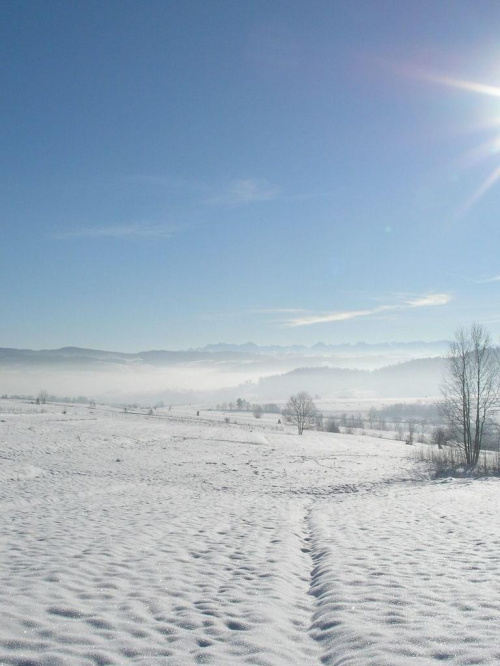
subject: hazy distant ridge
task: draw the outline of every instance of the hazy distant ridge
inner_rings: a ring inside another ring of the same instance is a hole
[[[308,359],[303,365],[321,365],[330,360],[333,364],[337,358],[340,366],[356,368],[356,360],[377,358],[376,366],[380,367],[398,360],[409,360],[414,357],[431,357],[444,355],[448,347],[448,341],[437,341],[431,342],[413,341],[409,342],[366,343],[362,342],[329,345],[321,342],[309,347],[303,345],[283,346],[259,346],[253,343],[238,344],[222,343],[208,345],[199,349],[177,350],[151,350],[132,353],[83,348],[71,346],[50,350],[39,350],[8,348],[0,348],[0,364],[5,365],[19,364],[60,365],[143,364],[157,366],[164,366],[196,362],[207,362],[212,363],[253,361],[259,364],[281,358],[289,363],[291,357]],[[366,366],[360,360],[360,367]],[[296,363],[295,367],[302,364]]]
[[[361,341],[354,343],[328,344],[319,342],[311,346],[300,345],[282,346],[276,345],[260,346],[251,342],[240,344],[223,343],[209,344],[195,351],[218,353],[231,351],[236,352],[245,352],[255,354],[272,354],[276,353],[283,354],[297,353],[332,354],[347,354],[363,355],[370,353],[378,353],[400,351],[409,352],[413,351],[418,352],[426,351],[429,356],[437,356],[446,353],[450,342],[446,340],[431,341],[388,342],[380,343],[369,343]]]
[[[301,347],[302,353],[295,347],[252,347],[255,351],[250,353],[248,345],[212,345],[213,349],[176,351],[154,350],[129,353],[69,347],[52,350],[39,350],[0,348],[0,393],[15,393],[32,394],[43,388],[60,395],[105,395],[114,399],[126,394],[133,400],[149,396],[152,401],[162,398],[170,402],[186,400],[186,392],[191,392],[189,402],[244,397],[252,401],[285,399],[292,393],[303,390],[322,395],[361,394],[384,396],[434,396],[438,394],[447,342],[438,341],[434,343],[400,343],[340,345],[316,345],[312,348]]]
[[[284,374],[271,376],[260,379],[257,391],[262,397],[270,399],[304,390],[322,395],[370,393],[382,397],[419,397],[439,395],[440,387],[445,360],[442,356],[433,358],[417,359],[385,367],[371,371],[340,368],[299,368]]]
[[[197,361],[212,361],[215,355],[211,352],[204,352],[192,350],[182,351],[154,350],[131,353],[118,352],[71,347],[65,347],[60,349],[50,350],[39,350],[0,348],[0,364],[43,364],[56,365],[69,364],[73,365],[84,364],[132,364],[167,365]],[[242,361],[252,357],[248,354],[243,352],[226,352],[217,356],[218,360],[238,360]]]

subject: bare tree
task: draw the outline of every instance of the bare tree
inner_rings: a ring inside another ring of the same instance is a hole
[[[416,429],[416,424],[414,420],[410,419],[409,418],[408,425],[408,436],[406,440],[406,444],[413,445],[414,441],[414,437]]]
[[[43,404],[45,404],[49,398],[49,394],[47,390],[43,389],[39,391],[37,398],[37,403],[38,405],[38,401]]]
[[[455,340],[451,342],[443,383],[441,388],[443,397],[442,412],[454,439],[462,450],[467,464],[473,466],[477,465],[486,429],[491,425],[500,406],[500,387],[497,352],[492,348],[490,336],[483,326],[474,323],[469,329],[459,328],[455,335]]]
[[[404,425],[403,425],[401,417],[398,415],[392,417],[392,421],[395,433],[395,439],[398,440],[404,440]]]
[[[377,419],[377,411],[374,406],[369,410],[368,415],[368,420],[370,429],[373,429],[375,422]]]
[[[402,422],[398,422],[400,423],[397,423],[395,428],[396,432],[396,437],[397,439],[402,441],[405,439],[404,434],[405,430],[404,429],[404,425]]]
[[[432,443],[436,445],[438,449],[442,449],[445,444],[447,443],[448,437],[446,430],[443,427],[439,426],[433,430],[432,435]]]
[[[291,396],[284,408],[282,413],[285,419],[297,426],[299,435],[302,435],[304,430],[315,426],[317,422],[317,410],[311,396],[306,392],[302,392]]]

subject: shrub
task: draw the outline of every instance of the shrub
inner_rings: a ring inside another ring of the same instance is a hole
[[[326,423],[325,427],[325,431],[327,432],[334,433],[340,433],[340,429],[337,423],[334,418],[329,418]]]
[[[263,408],[259,405],[255,405],[253,409],[253,416],[257,419],[261,419],[263,414]]]
[[[461,476],[473,474],[500,475],[500,451],[491,452],[483,451],[479,457],[476,465],[467,463],[465,454],[462,448],[456,445],[446,445],[440,449],[435,447],[425,446],[420,447],[413,452],[414,459],[431,463],[435,477],[450,476]]]

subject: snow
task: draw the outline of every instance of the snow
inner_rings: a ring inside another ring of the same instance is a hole
[[[500,520],[498,509],[499,480],[431,480],[424,464],[412,460],[411,448],[401,443],[368,437],[306,432],[301,438],[269,416],[259,421],[236,413],[227,424],[222,414],[188,408],[159,411],[155,417],[99,407],[48,405],[38,406],[0,400],[0,664],[165,664],[176,666],[195,664],[326,664],[345,666],[425,664],[446,661],[454,665],[500,663],[497,635],[500,618]]]

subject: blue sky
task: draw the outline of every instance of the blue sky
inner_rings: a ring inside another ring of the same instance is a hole
[[[20,2],[2,3],[0,28],[2,147],[0,179],[0,346],[43,348],[73,345],[131,351],[154,348],[187,348],[217,341],[298,344],[449,338],[457,326],[482,321],[497,338],[500,333],[499,173],[500,153],[500,3],[486,0],[357,1],[189,1]]]

